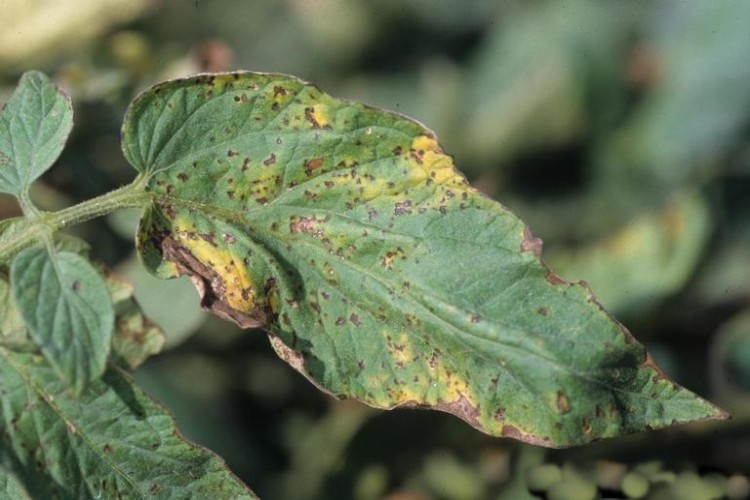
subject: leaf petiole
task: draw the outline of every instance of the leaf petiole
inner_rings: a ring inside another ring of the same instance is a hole
[[[44,235],[52,234],[61,229],[82,223],[120,209],[145,206],[154,195],[145,191],[145,186],[149,178],[142,174],[135,178],[132,183],[81,203],[55,212],[40,212],[29,203],[22,203],[24,214],[30,219],[30,224],[24,229],[5,240],[0,249],[0,262],[6,262],[18,252],[44,238]]]

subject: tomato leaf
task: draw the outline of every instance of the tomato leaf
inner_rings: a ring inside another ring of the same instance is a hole
[[[18,478],[4,469],[0,467],[0,497],[17,500],[32,500]]]
[[[23,75],[15,91],[0,113],[0,191],[20,197],[24,195],[33,181],[49,169],[57,159],[71,130],[73,122],[73,111],[69,97],[54,85],[45,74],[37,71],[29,71]]]
[[[104,280],[88,261],[80,255],[67,251],[51,252],[41,247],[31,247],[17,254],[11,265],[10,274],[12,295],[31,336],[61,378],[69,387],[74,394],[79,394],[87,383],[99,377],[104,371],[110,350],[114,321],[114,311]]]
[[[670,380],[656,367],[642,346],[598,304],[586,286],[563,281],[540,261],[541,243],[514,215],[470,186],[429,130],[405,117],[328,96],[314,86],[286,76],[245,73],[200,76],[163,83],[146,91],[130,106],[123,128],[123,151],[135,168],[149,176],[148,190],[155,195],[141,222],[138,244],[142,260],[153,273],[164,278],[188,273],[196,284],[206,309],[243,327],[265,327],[278,354],[325,391],[339,397],[356,398],[378,408],[421,407],[451,412],[484,432],[548,446],[567,446],[676,423],[724,416],[723,412]]]
[[[135,386],[127,375],[112,366],[100,379],[89,384],[79,397],[72,397],[48,363],[39,356],[12,352],[0,347],[0,401],[3,409],[0,426],[6,440],[0,450],[0,458],[10,466],[34,498],[256,498],[226,467],[224,463],[212,453],[185,440],[176,429],[174,419],[160,406]]]
[[[115,329],[112,339],[112,356],[124,369],[133,370],[142,364],[145,360],[161,351],[166,339],[164,334],[158,326],[145,316],[134,297],[135,290],[133,285],[106,269],[103,272],[108,291],[115,310]]]

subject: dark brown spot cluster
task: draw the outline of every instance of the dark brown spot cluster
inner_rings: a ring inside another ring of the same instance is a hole
[[[411,208],[412,204],[411,200],[404,200],[395,204],[394,211],[394,216],[400,216],[406,214],[411,214],[412,212]]]
[[[290,232],[293,234],[303,233],[311,235],[317,239],[323,235],[322,229],[319,227],[328,221],[328,218],[304,217],[293,216],[290,221]]]
[[[388,270],[392,270],[394,263],[400,260],[406,260],[406,253],[402,247],[398,247],[395,249],[386,251],[381,258],[381,266]]]

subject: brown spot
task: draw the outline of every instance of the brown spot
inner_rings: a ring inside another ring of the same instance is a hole
[[[290,230],[292,234],[305,233],[317,237],[322,236],[322,232],[317,227],[326,220],[322,219],[301,217],[293,217],[290,223]]]
[[[342,317],[338,317],[335,323],[338,326],[343,326],[346,322],[346,320]]]
[[[243,172],[247,170],[250,166],[251,162],[251,159],[249,158],[245,158],[242,165],[241,169]]]
[[[198,235],[201,239],[202,239],[207,242],[211,245],[216,247],[217,246],[214,234],[210,233],[202,233]]]
[[[585,435],[590,435],[592,431],[592,426],[590,421],[586,418],[584,418],[582,422],[582,429]]]
[[[307,160],[304,164],[304,170],[306,175],[310,176],[316,170],[320,168],[323,164],[323,158],[314,158],[316,159]]]
[[[548,272],[546,276],[546,280],[550,283],[554,285],[559,285],[568,284],[568,282],[551,270],[548,270]]]
[[[235,243],[235,237],[231,234],[224,234],[223,238],[226,243],[231,245]]]
[[[107,454],[111,453],[112,452],[112,448],[111,445],[107,444],[105,444],[103,448],[103,452]]]
[[[478,419],[479,413],[479,408],[473,405],[471,401],[462,393],[460,393],[458,400],[450,403],[439,403],[434,406],[436,410],[447,412],[457,416],[474,427],[481,429],[482,426]]]
[[[263,164],[267,166],[268,166],[272,165],[276,163],[276,155],[272,153],[268,158],[263,161]]]
[[[410,151],[410,155],[414,160],[416,163],[421,165],[423,163],[423,159],[425,152],[424,150],[419,150],[411,149]]]
[[[655,363],[653,359],[649,353],[647,352],[644,360],[639,367],[639,369],[649,369],[655,372],[651,379],[653,383],[658,383],[664,380],[670,381],[668,377]]]
[[[540,238],[533,236],[529,227],[527,225],[524,229],[524,236],[521,245],[521,252],[531,251],[537,258],[541,257],[542,251],[543,242]]]
[[[80,289],[80,284],[79,280],[74,280],[74,282],[72,284],[71,288],[74,293],[78,293]]]
[[[542,316],[547,316],[549,311],[548,310],[546,307],[540,307],[537,309],[537,313]]]
[[[434,369],[436,368],[438,363],[439,357],[439,353],[435,350],[428,361],[429,366]]]
[[[223,279],[212,269],[197,259],[191,252],[169,236],[161,240],[161,249],[163,257],[176,265],[178,275],[187,274],[196,287],[201,298],[201,307],[221,318],[233,322],[242,328],[255,328],[262,327],[268,324],[268,315],[266,310],[257,304],[252,311],[247,312],[234,309],[226,303],[226,285]]]
[[[358,315],[352,313],[349,318],[350,322],[356,326],[358,326],[362,323]]]
[[[411,207],[412,204],[410,200],[403,200],[405,201],[395,203],[394,214],[395,216],[399,216],[405,214],[412,214]]]
[[[561,391],[557,391],[555,403],[558,411],[562,414],[569,413],[571,409],[569,400],[566,394]]]
[[[189,177],[188,176],[186,173],[179,173],[177,176],[178,179],[183,182],[187,181]]]
[[[542,446],[549,446],[550,439],[547,437],[538,437],[524,432],[515,426],[506,424],[502,428],[501,434],[503,437],[507,437],[532,444]]]
[[[239,155],[239,153],[235,150],[228,150],[227,155],[229,157],[234,157]]]
[[[287,95],[287,92],[285,88],[280,86],[275,86],[273,90],[274,94],[274,97]]]

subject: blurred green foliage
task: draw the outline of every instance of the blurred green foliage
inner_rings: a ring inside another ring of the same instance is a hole
[[[167,331],[169,351],[148,361],[136,374],[140,382],[174,411],[185,435],[223,455],[237,474],[265,498],[452,499],[505,498],[594,498],[596,494],[634,498],[747,498],[750,489],[750,377],[750,63],[750,3],[725,0],[710,2],[420,0],[239,0],[35,1],[6,0],[0,20],[0,100],[5,101],[22,71],[35,68],[50,72],[73,96],[78,124],[62,158],[31,196],[45,209],[55,209],[116,187],[134,176],[119,151],[119,128],[126,105],[138,91],[159,80],[202,71],[240,69],[287,72],[315,82],[334,95],[356,99],[415,117],[434,129],[472,183],[519,214],[545,242],[544,256],[566,279],[586,279],[605,306],[636,333],[672,377],[733,413],[732,422],[683,427],[561,451],[545,451],[482,435],[450,416],[410,411],[379,412],[355,403],[331,401],[275,357],[261,332],[244,332],[196,312],[196,296],[186,280],[165,284],[143,276],[133,257],[134,218],[125,213],[75,229],[91,243],[96,257],[136,283],[136,299]],[[19,214],[11,199],[0,198],[0,219]]]

